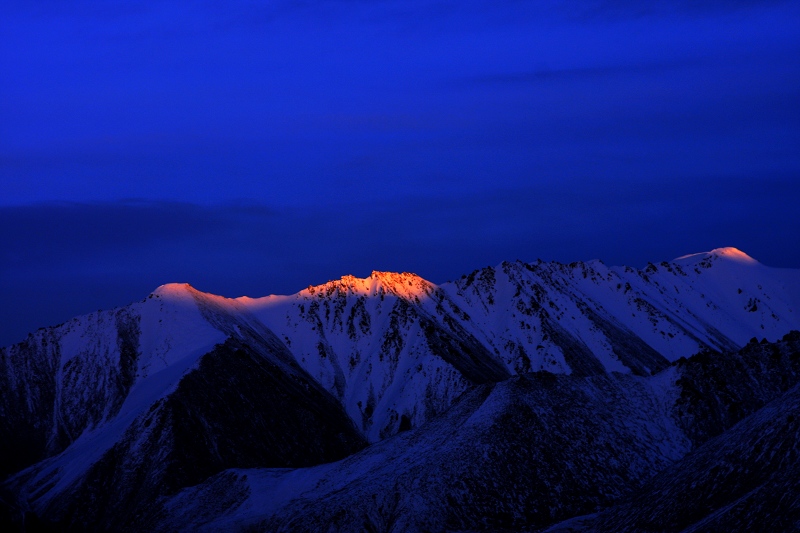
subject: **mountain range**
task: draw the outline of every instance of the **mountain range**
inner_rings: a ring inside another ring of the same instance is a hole
[[[410,273],[373,272],[367,279],[348,276],[286,296],[230,299],[203,293],[185,284],[163,285],[138,303],[84,316],[30,334],[24,342],[0,350],[0,519],[17,527],[38,526],[77,530],[438,531],[748,531],[763,524],[776,531],[800,528],[800,494],[792,480],[798,480],[800,372],[800,270],[769,268],[734,248],[723,248],[637,269],[591,262],[503,262],[438,286]]]

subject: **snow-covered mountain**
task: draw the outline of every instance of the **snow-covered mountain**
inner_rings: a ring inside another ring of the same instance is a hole
[[[143,509],[157,497],[198,482],[231,465],[290,467],[308,466],[345,457],[367,444],[335,399],[300,368],[281,341],[236,302],[197,292],[184,284],[162,286],[143,301],[127,307],[77,318],[60,326],[42,330],[2,353],[2,441],[5,473],[39,460],[7,482],[21,507],[60,523],[106,530],[134,527]]]
[[[607,267],[597,260],[586,263],[507,263],[473,272],[456,281],[437,286],[414,275],[374,272],[366,280],[348,276],[292,295],[238,300],[283,340],[304,369],[341,401],[355,423],[373,443],[404,428],[415,427],[451,404],[452,400],[474,384],[496,381],[513,374],[540,370],[586,376],[615,370],[644,376],[665,368],[671,362],[704,349],[733,351],[754,337],[776,340],[791,329],[800,329],[800,271],[768,268],[734,248],[724,248],[637,270],[627,267]]]
[[[443,424],[460,396],[536,383],[537,393],[512,393],[536,412],[547,377],[508,378],[542,370],[634,390],[651,388],[676,368],[672,363],[697,352],[736,351],[754,337],[775,341],[791,330],[800,330],[800,271],[766,267],[736,249],[724,248],[638,269],[589,263],[504,263],[438,286],[415,275],[376,272],[364,279],[348,276],[286,296],[229,299],[202,293],[185,284],[164,285],[140,302],[110,311],[94,313],[33,333],[23,342],[0,351],[0,475],[15,474],[2,485],[13,514],[28,510],[61,524],[115,529],[144,520],[143,507],[227,468],[306,468],[346,457],[366,446],[428,423]],[[658,432],[675,436],[665,451],[650,453],[651,441],[641,441],[641,469],[608,475],[642,480],[710,436],[704,425],[679,422],[702,415],[654,405],[665,400],[643,393],[625,409],[635,412],[645,404]],[[713,409],[720,428],[732,422]],[[486,428],[487,435],[506,422],[502,417]],[[623,416],[600,410],[595,416]]]

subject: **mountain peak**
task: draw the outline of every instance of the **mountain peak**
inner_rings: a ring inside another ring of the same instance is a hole
[[[168,283],[158,287],[158,288],[153,291],[152,295],[159,297],[172,297],[181,296],[193,292],[198,292],[188,283]]]
[[[435,289],[435,285],[415,274],[407,272],[400,273],[392,272],[372,271],[369,277],[361,278],[351,275],[344,275],[338,280],[333,280],[318,286],[310,286],[302,293],[331,295],[339,291],[365,295],[390,294],[405,298],[412,298],[430,294]]]
[[[686,262],[691,260],[698,261],[713,261],[719,259],[723,259],[729,261],[746,265],[753,265],[760,264],[758,261],[739,249],[734,247],[720,247],[707,252],[697,253],[678,257],[673,261]]]
[[[378,287],[389,293],[402,297],[411,298],[429,294],[436,287],[432,283],[413,273],[407,272],[400,273],[390,272],[373,271],[369,278],[375,282]]]
[[[747,254],[739,249],[734,247],[722,247],[710,251],[709,254],[718,257],[723,257],[743,262],[756,263],[757,261]]]

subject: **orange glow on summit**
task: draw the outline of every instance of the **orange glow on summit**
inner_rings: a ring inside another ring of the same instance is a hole
[[[415,274],[407,272],[401,273],[373,271],[368,278],[360,278],[350,275],[343,276],[338,280],[333,280],[317,286],[311,286],[300,292],[300,295],[307,296],[323,295],[330,296],[338,292],[368,296],[374,296],[384,294],[388,294],[408,299],[412,299],[429,296],[436,290],[437,286]]]
[[[737,248],[733,247],[720,247],[707,252],[691,254],[679,257],[674,260],[678,261],[690,259],[723,258],[727,260],[743,264],[757,265],[759,262],[744,252]]]

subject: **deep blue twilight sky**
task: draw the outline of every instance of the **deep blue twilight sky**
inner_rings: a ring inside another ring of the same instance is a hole
[[[372,270],[413,271],[437,283],[503,260],[587,260],[638,266],[720,246],[736,246],[770,266],[800,268],[800,2],[708,0],[510,1],[327,0],[162,2],[6,1],[0,6],[0,346],[21,340],[29,330],[142,298],[162,282],[187,281],[202,290],[230,296],[289,293],[348,273],[364,277]]]

